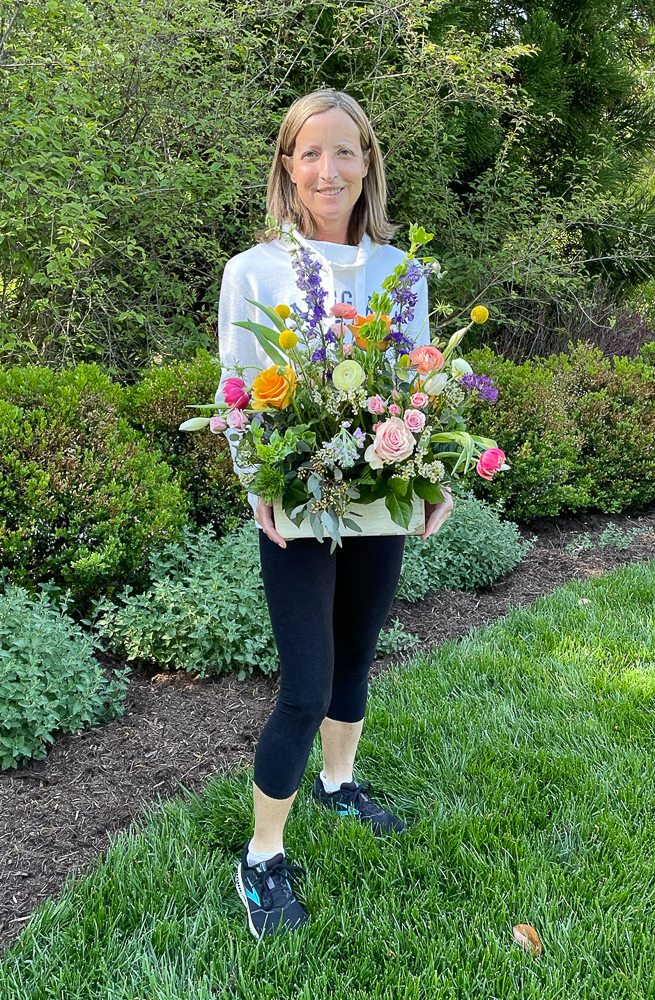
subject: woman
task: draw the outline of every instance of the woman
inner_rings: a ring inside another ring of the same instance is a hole
[[[289,546],[275,529],[271,506],[249,493],[258,527],[262,576],[280,663],[280,691],[277,705],[262,732],[255,753],[253,798],[255,818],[254,835],[244,847],[236,878],[237,890],[246,908],[250,930],[258,939],[275,931],[299,928],[308,918],[293,891],[290,878],[296,869],[286,863],[283,839],[284,826],[305,769],[316,733],[320,730],[324,765],[312,788],[315,802],[368,825],[378,834],[403,831],[403,821],[374,802],[368,792],[370,786],[353,781],[353,766],[364,720],[369,672],[379,634],[393,602],[402,563],[405,536],[347,537],[331,556],[328,545],[313,538],[294,539]],[[224,270],[219,309],[219,350],[224,369],[220,383],[234,373],[234,364],[264,369],[271,363],[252,334],[232,324],[248,318],[267,323],[247,298],[269,305],[288,304],[296,312],[304,307],[289,252],[293,244],[283,236],[292,223],[300,241],[322,263],[322,285],[328,289],[327,309],[346,301],[366,316],[370,296],[405,255],[388,243],[395,230],[386,219],[386,186],[382,156],[370,124],[359,104],[345,93],[325,89],[294,101],[281,126],[268,183],[267,210],[282,225],[283,239],[268,239],[229,260]],[[416,344],[429,344],[426,281],[421,278],[414,320],[408,329]],[[427,505],[425,538],[437,531],[451,513],[452,499],[448,493],[443,504]]]

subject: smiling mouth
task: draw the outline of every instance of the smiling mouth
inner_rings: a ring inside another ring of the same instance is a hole
[[[334,197],[339,194],[340,194],[343,188],[339,188],[335,189],[327,189],[319,190],[318,193],[324,196],[329,197]]]

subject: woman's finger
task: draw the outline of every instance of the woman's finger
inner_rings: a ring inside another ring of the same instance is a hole
[[[273,504],[266,504],[261,500],[259,500],[256,508],[255,519],[261,526],[266,535],[275,543],[286,549],[287,543],[275,529],[273,517]]]

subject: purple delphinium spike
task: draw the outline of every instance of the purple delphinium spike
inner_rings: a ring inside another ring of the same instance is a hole
[[[413,341],[406,337],[402,331],[402,326],[413,321],[418,295],[413,289],[423,276],[427,277],[432,271],[432,264],[424,264],[414,260],[408,262],[405,272],[399,279],[396,286],[390,293],[391,298],[396,306],[396,311],[391,318],[391,326],[390,337],[397,345],[411,350],[414,345]]]
[[[315,260],[308,248],[302,247],[292,251],[292,266],[297,272],[296,284],[305,294],[307,310],[298,314],[307,323],[310,329],[319,333],[324,340],[321,325],[321,320],[325,319],[327,315],[323,306],[328,292],[322,287],[320,276],[321,265],[319,261]]]

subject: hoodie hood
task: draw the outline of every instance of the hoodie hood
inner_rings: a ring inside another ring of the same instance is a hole
[[[367,296],[366,291],[366,266],[370,258],[378,248],[371,240],[368,234],[364,235],[358,247],[321,241],[308,240],[296,230],[294,236],[298,243],[308,249],[314,258],[320,262],[322,283],[328,294],[327,302],[335,302],[335,272],[348,273],[355,290],[355,305],[359,315],[366,315]],[[275,242],[286,252],[290,253],[295,244],[292,240],[283,238]],[[281,228],[284,233],[288,233],[290,228],[289,223],[284,223]]]

